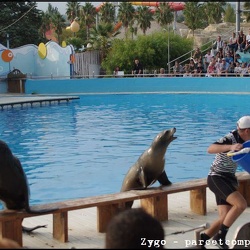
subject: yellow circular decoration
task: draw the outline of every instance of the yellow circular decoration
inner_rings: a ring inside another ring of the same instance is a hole
[[[3,51],[1,56],[3,61],[5,62],[9,62],[13,59],[14,55],[13,54],[10,50],[7,49]]]
[[[70,26],[72,32],[78,32],[80,28],[80,25],[75,21],[73,21]]]
[[[64,49],[67,45],[65,41],[62,41],[62,46]]]
[[[47,55],[47,49],[44,43],[40,43],[38,47],[38,54],[41,59],[45,59]]]

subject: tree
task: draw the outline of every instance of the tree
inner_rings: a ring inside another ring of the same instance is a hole
[[[205,2],[203,6],[204,6],[204,10],[206,14],[208,19],[208,23],[211,24],[217,24],[221,22],[222,20],[222,15],[225,11],[224,8],[226,4],[225,1],[221,1],[219,2]]]
[[[174,18],[174,16],[172,11],[168,3],[166,2],[161,2],[157,7],[155,13],[155,18],[158,23],[163,27],[164,27],[173,22]]]
[[[58,43],[61,44],[61,37],[60,37],[62,34],[62,29],[66,27],[65,20],[62,15],[61,15],[58,10],[58,12],[53,15],[52,18],[53,27],[55,28],[56,33],[58,37]]]
[[[6,40],[6,34],[10,35],[9,36],[9,42],[10,48],[19,47],[28,44],[39,44],[42,39],[42,35],[38,32],[41,25],[42,17],[42,12],[36,8],[36,3],[32,2],[1,2],[0,5],[1,12],[0,13],[0,32],[2,40]]]
[[[80,3],[76,1],[77,2],[73,1],[75,2],[67,2],[66,7],[66,13],[67,17],[71,24],[73,22],[75,18],[80,16]]]
[[[80,22],[82,22],[85,26],[86,24],[87,30],[87,39],[89,39],[89,31],[92,26],[95,25],[96,17],[97,13],[96,9],[91,3],[87,2],[86,2],[84,6],[81,7]]]
[[[231,4],[227,4],[225,9],[224,20],[226,22],[234,23],[236,22],[236,18],[235,11]]]
[[[197,1],[192,1],[194,2],[186,2],[185,4],[185,8],[183,11],[183,13],[185,17],[185,23],[188,27],[188,28],[192,30],[194,37],[194,31],[199,28],[202,28],[203,24],[203,18],[202,20],[203,12],[203,8],[202,4]]]
[[[151,21],[153,21],[153,14],[150,10],[149,7],[145,6],[140,6],[137,8],[136,15],[136,19],[138,23],[139,26],[143,32],[144,35],[146,35],[146,30],[151,27]]]
[[[134,22],[134,19],[135,9],[130,2],[120,2],[118,12],[118,17],[117,15],[118,21],[121,21],[125,29],[125,36],[127,39],[128,32],[128,28],[130,24]]]
[[[112,39],[120,33],[119,31],[114,31],[114,25],[110,23],[103,23],[105,22],[98,24],[97,27],[92,27],[90,30],[90,37],[89,41],[92,45],[93,48],[96,49],[100,50],[101,57],[101,61],[105,58],[111,46],[112,40]]]
[[[107,56],[105,58],[102,62],[102,67],[106,70],[107,74],[112,74],[114,67],[118,65],[126,74],[130,74],[132,69],[135,57],[138,57],[143,64],[144,69],[151,70],[160,69],[161,67],[166,68],[168,61],[168,37],[166,36],[166,32],[160,31],[162,32],[155,32],[146,36],[140,34],[136,40],[130,39],[122,40],[118,39],[112,40],[112,46],[108,52]],[[192,49],[192,40],[184,38],[171,32],[172,33],[168,34],[171,46],[171,50],[170,61],[176,58],[181,56]],[[189,58],[190,55],[187,55],[185,59]]]
[[[106,2],[101,6],[99,13],[100,13],[100,22],[113,23],[115,22],[115,7],[112,3]]]
[[[250,3],[248,0],[246,3],[245,1],[243,5],[244,9],[244,10],[248,10],[249,11],[250,9]],[[250,22],[250,12],[245,12],[244,11],[245,18],[246,16],[246,21],[249,22]]]

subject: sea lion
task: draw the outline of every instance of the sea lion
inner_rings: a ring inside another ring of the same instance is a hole
[[[26,175],[22,167],[20,160],[14,155],[9,147],[4,141],[0,140],[0,199],[7,210],[24,210],[29,213],[44,214],[42,213],[51,212],[57,209],[50,210],[52,209],[36,210],[31,210],[29,203],[29,196],[30,192],[28,183]],[[34,230],[23,227],[23,231],[28,231],[30,232]],[[45,227],[44,225],[42,226],[35,227],[35,229],[41,227]]]
[[[164,169],[165,161],[165,155],[167,148],[171,142],[177,138],[173,135],[176,131],[176,127],[171,129],[162,131],[155,137],[151,145],[148,149],[143,152],[136,162],[136,163],[131,166],[124,179],[122,185],[121,192],[137,189],[145,189],[157,181],[162,185],[170,185],[171,183]],[[133,203],[127,202],[125,207],[131,207]]]

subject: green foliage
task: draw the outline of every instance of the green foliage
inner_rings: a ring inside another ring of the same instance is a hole
[[[219,2],[208,2],[204,3],[204,10],[206,14],[208,19],[208,23],[211,24],[217,24],[221,22],[222,20],[222,14],[225,12],[224,7],[226,6],[226,2],[225,1],[221,1]]]
[[[203,28],[205,22],[204,21],[203,5],[197,1],[193,1],[195,2],[186,2],[185,4],[185,8],[183,11],[183,13],[185,17],[185,23],[188,27],[190,29],[193,31],[193,35],[194,35],[194,31],[199,28]]]
[[[162,32],[156,32],[146,36],[142,35],[138,36],[137,40],[128,39],[124,40],[120,40],[116,39],[112,42],[112,47],[104,61],[102,63],[102,68],[106,70],[107,74],[112,74],[113,70],[117,66],[127,74],[131,74],[135,58],[138,57],[144,68],[150,71],[155,69],[159,69],[162,67],[166,69],[168,61],[168,36],[169,34],[170,53],[170,61],[184,54],[192,49],[192,41],[188,39],[183,38],[171,32],[170,33]]]
[[[39,29],[41,25],[41,12],[36,9],[34,2],[0,2],[0,28],[1,32],[0,35],[2,41],[6,41],[6,34],[9,34],[9,42],[10,48],[14,48],[22,46],[28,44],[34,44],[38,45],[41,42],[42,38],[39,34]]]
[[[244,2],[243,6],[245,10],[249,10],[248,11],[250,10],[250,2],[248,1],[246,2]],[[244,11],[245,18],[246,16],[246,21],[249,22],[250,20],[250,12],[245,12]]]
[[[84,42],[81,38],[75,37],[71,37],[67,39],[66,40],[66,44],[69,45],[69,44],[73,45],[75,52],[80,52],[80,50],[81,50],[84,43]]]
[[[236,18],[235,11],[231,4],[227,4],[225,9],[224,20],[226,22],[234,23],[236,22]]]

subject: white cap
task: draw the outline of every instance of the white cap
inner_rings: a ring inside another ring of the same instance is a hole
[[[237,125],[240,129],[243,129],[250,128],[250,116],[244,116],[242,117],[238,120]]]

